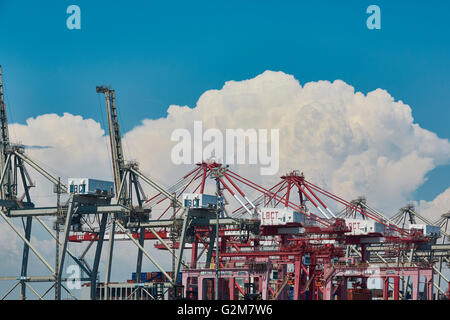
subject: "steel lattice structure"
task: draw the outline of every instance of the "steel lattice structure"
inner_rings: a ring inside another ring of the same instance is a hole
[[[134,283],[129,283],[137,300],[145,294],[156,299],[164,297],[163,292],[169,289],[171,298],[186,297],[196,299],[237,299],[239,294],[245,298],[288,299],[291,287],[293,300],[311,299],[315,300],[344,299],[356,292],[367,292],[367,280],[374,277],[383,279],[382,297],[387,300],[391,289],[393,299],[420,299],[420,276],[425,277],[424,299],[438,299],[449,292],[442,288],[443,281],[450,283],[442,272],[444,263],[449,263],[450,249],[448,230],[449,212],[433,223],[416,212],[412,206],[406,206],[391,218],[368,205],[364,197],[348,201],[305,179],[304,173],[293,171],[281,176],[279,182],[270,187],[264,187],[237,173],[227,166],[213,161],[202,161],[169,188],[165,188],[140,170],[138,163],[125,161],[117,115],[115,91],[105,86],[96,87],[96,91],[105,96],[114,177],[115,195],[82,195],[68,192],[68,188],[29,157],[22,146],[10,144],[0,67],[1,166],[0,195],[1,216],[24,242],[20,276],[0,277],[0,279],[16,281],[2,298],[6,298],[20,284],[21,299],[26,299],[27,287],[42,300],[52,288],[56,299],[61,299],[62,290],[70,292],[64,285],[63,271],[67,258],[73,259],[86,276],[80,280],[89,283],[91,299],[112,299],[111,289],[116,285],[111,280],[115,240],[128,240],[137,248],[136,275],[141,274],[143,257],[148,258],[166,279],[158,283],[141,281],[138,275]],[[28,190],[33,186],[27,170],[28,165],[53,183],[58,197],[57,205],[53,207],[35,207]],[[53,267],[31,243],[32,224],[36,219],[55,240],[58,255]],[[167,251],[172,258],[172,271],[167,271],[145,246],[145,240],[158,240],[154,248]],[[44,276],[28,276],[28,259],[30,249],[51,273]],[[188,194],[203,195],[214,195],[217,203],[210,203],[208,207],[192,207],[183,202]],[[98,277],[101,255],[105,241],[107,246],[105,281],[99,284]],[[427,234],[422,230],[410,227],[418,222],[440,228],[440,237]],[[295,214],[295,219],[274,224],[273,213],[288,212]],[[70,243],[89,242],[82,256],[75,255],[70,248]],[[30,284],[34,282],[49,282],[52,286],[43,294],[39,294]],[[42,221],[43,216],[55,216],[54,231]],[[13,219],[25,219],[23,234],[13,223]],[[90,248],[95,248],[93,261],[89,265],[85,258]],[[62,203],[58,200],[61,193],[69,193],[69,199]],[[142,182],[151,189],[152,195],[146,196]],[[163,293],[154,296],[148,291],[155,288]],[[360,232],[359,226],[366,223],[366,232]],[[183,261],[183,257],[190,252],[190,261]],[[99,222],[94,226],[87,222],[92,219]]]

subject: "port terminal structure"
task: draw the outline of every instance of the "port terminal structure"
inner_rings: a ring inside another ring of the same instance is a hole
[[[141,170],[137,162],[125,160],[117,113],[115,90],[107,86],[98,86],[95,91],[105,98],[114,182],[110,183],[89,178],[74,178],[66,182],[48,172],[26,153],[26,146],[10,142],[2,76],[0,66],[0,116],[1,120],[0,181],[0,216],[24,243],[19,274],[7,276],[1,275],[0,279],[14,283],[0,297],[7,300],[18,289],[20,299],[50,299],[61,299],[63,292],[76,299],[67,285],[63,270],[70,259],[83,271],[80,280],[88,291],[88,299],[118,299],[117,288],[127,289],[120,299],[187,299],[340,300],[353,299],[436,300],[449,298],[449,280],[444,273],[450,262],[449,225],[450,211],[434,222],[416,212],[412,205],[405,206],[391,217],[370,206],[364,197],[348,201],[307,180],[301,171],[285,173],[273,186],[261,186],[226,165],[209,160],[198,163],[170,187],[166,188]],[[128,241],[136,247],[135,279],[124,283],[112,282],[111,271],[114,266],[114,241]],[[57,199],[55,206],[37,207],[31,199],[30,188],[36,187],[28,172],[31,168],[51,182]],[[36,223],[42,226],[55,242],[55,261],[51,264],[32,242],[32,228]],[[29,255],[33,253],[48,270],[46,276],[29,275]],[[142,277],[143,259],[148,259],[159,274],[150,281]],[[172,268],[168,271],[156,257],[153,250],[164,250],[172,260]],[[83,254],[77,255],[71,248],[72,243],[88,242]],[[104,281],[98,280],[102,252],[106,253]],[[35,289],[33,283],[48,283],[49,287],[43,293]],[[48,226],[42,217],[54,217],[53,226]],[[86,261],[87,251],[94,250],[92,261]],[[154,243],[152,250],[144,245],[146,240]],[[15,221],[23,221],[23,228],[18,227]],[[61,202],[61,195],[68,198]],[[376,279],[377,285],[370,284]]]

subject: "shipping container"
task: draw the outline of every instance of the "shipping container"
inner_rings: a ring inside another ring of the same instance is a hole
[[[114,196],[114,183],[110,181],[107,181],[89,178],[68,178],[69,193],[73,194],[88,195],[95,195]]]
[[[305,223],[305,216],[301,213],[288,208],[274,208],[264,207],[259,209],[258,210],[258,216],[261,222],[261,226],[283,225],[300,223],[303,224]]]
[[[147,273],[141,273],[140,278],[140,282],[144,282],[147,279],[146,274]],[[136,272],[133,272],[132,275],[132,280],[135,281],[137,280],[136,276]]]
[[[379,234],[384,234],[385,232],[385,225],[382,224],[373,220],[361,219],[351,219],[345,218],[346,226],[352,231],[348,234],[356,235]]]
[[[200,209],[213,209],[217,207],[218,203],[221,204],[222,200],[222,198],[214,195],[202,194],[184,194],[183,197],[183,205],[184,207]]]

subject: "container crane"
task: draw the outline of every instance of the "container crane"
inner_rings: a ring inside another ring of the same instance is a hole
[[[110,245],[108,256],[106,278],[106,284],[110,283],[110,274],[112,254],[112,250],[114,241],[115,225],[119,221],[127,228],[128,223],[137,223],[136,231],[139,239],[129,238],[133,241],[137,241],[138,250],[138,254],[136,266],[136,274],[141,274],[142,266],[143,251],[146,235],[146,227],[138,227],[142,223],[148,222],[150,217],[151,209],[143,206],[147,199],[143,189],[139,181],[139,178],[148,184],[158,192],[170,200],[173,207],[181,207],[179,200],[154,181],[143,174],[140,170],[137,162],[125,162],[116,105],[115,91],[108,86],[96,86],[96,92],[104,94],[105,98],[111,150],[114,180],[117,203],[125,206],[130,209],[130,216],[113,217],[112,225],[109,237]],[[137,206],[133,206],[133,188],[135,197],[137,200]],[[124,228],[119,223],[119,228]],[[140,294],[140,290],[138,290],[138,297]],[[139,283],[140,278],[136,279]]]

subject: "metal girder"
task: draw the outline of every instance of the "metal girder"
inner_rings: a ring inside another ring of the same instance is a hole
[[[61,245],[61,243],[57,238],[56,236],[52,231],[45,223],[41,218],[36,216],[35,218],[47,231],[56,241],[57,243],[57,245]],[[90,270],[88,270],[80,260],[67,248],[67,252],[69,255],[83,270],[85,272],[89,275],[90,275]]]
[[[0,200],[0,207],[4,207],[10,209],[27,208],[33,208],[35,203],[22,201],[17,200]]]
[[[435,245],[430,245],[429,248],[426,249],[428,250],[416,249],[416,251],[422,251],[426,252],[433,251],[449,251],[450,249],[450,244],[433,244]],[[391,247],[385,246],[369,246],[368,248],[367,246],[367,251],[386,251],[390,249],[391,249]]]
[[[51,290],[52,289],[55,287],[55,283],[53,283],[44,293],[42,296],[43,299]]]
[[[7,152],[6,149],[10,147],[9,134],[8,124],[7,117],[6,106],[4,98],[4,91],[1,64],[0,66],[0,125],[1,123],[0,132],[0,167],[2,170],[1,180],[0,187],[0,194],[2,199],[6,198],[5,197],[4,192],[5,192],[3,183],[6,176],[8,176],[8,184],[10,179],[12,169],[11,166],[11,156],[10,152],[6,157]]]
[[[25,234],[25,239],[29,241],[24,243],[22,258],[21,277],[26,277],[27,275],[28,267],[29,247],[27,243],[31,240],[31,239],[32,217],[27,217],[26,219]],[[25,289],[26,284],[22,279],[21,281],[21,299],[24,300],[26,299],[26,287]]]
[[[16,233],[29,247],[35,254],[44,264],[50,271],[53,274],[55,274],[55,271],[50,265],[43,257],[20,232],[17,228],[1,210],[0,209],[0,214],[3,218],[8,224]]]
[[[129,209],[121,205],[116,204],[114,205],[97,205],[99,206],[92,205],[74,206],[74,213],[81,214],[91,214],[114,213],[128,213],[131,211]],[[54,216],[58,214],[58,207],[43,207],[41,208],[15,209],[9,210],[9,216],[12,217],[43,216]],[[68,208],[66,207],[60,208],[64,214],[67,214]]]
[[[4,198],[3,182],[4,182],[5,177],[9,174],[9,170],[11,165],[11,154],[8,154],[4,163],[2,163],[2,167],[3,165],[0,181],[0,186],[2,198]],[[4,153],[2,152],[1,151],[2,158],[4,157]]]
[[[28,287],[39,299],[39,300],[43,300],[43,297],[36,292],[36,291],[29,283],[25,282],[24,285]]]
[[[157,262],[139,243],[136,239],[134,239],[129,230],[124,227],[120,222],[116,221],[116,224],[122,232],[124,232],[135,245],[142,250],[144,255],[161,271],[172,284],[174,284],[173,280],[167,273]]]
[[[106,295],[106,299],[108,299],[109,290],[108,289],[110,282],[113,255],[114,241],[115,232],[116,222],[114,214],[112,214],[111,225],[109,242],[107,258],[106,265],[105,277]]]
[[[127,201],[124,201],[126,189],[126,173],[128,172],[125,172],[125,176],[124,177],[121,181],[120,183],[120,187],[118,189],[116,197],[117,201],[117,204],[125,204],[123,203]]]
[[[136,228],[140,226],[141,227],[150,228],[167,227],[171,227],[174,223],[180,225],[182,225],[183,221],[183,219],[170,220],[171,219],[165,219],[163,220],[152,220],[145,222],[135,223],[137,222],[131,222],[127,223],[127,228]]]
[[[146,282],[142,283],[138,286],[145,288],[152,288],[156,285],[161,284],[166,288],[171,288],[173,287],[172,283],[168,282]],[[134,288],[136,287],[136,283],[120,282],[118,283],[116,282],[110,284],[110,288],[118,288],[116,287],[125,288]]]
[[[112,161],[114,178],[116,195],[120,194],[118,189],[124,179],[124,161],[122,144],[119,125],[117,117],[117,110],[115,102],[115,91],[111,89],[107,86],[96,86],[96,93],[103,93],[105,97],[106,106],[110,141],[112,156]],[[125,190],[126,193],[126,187]]]
[[[148,228],[155,236],[164,246],[170,253],[176,257],[178,257],[177,256],[174,250],[176,249],[174,248],[172,249],[167,243],[164,239],[162,239],[156,231],[155,232],[153,228]],[[181,263],[182,263],[184,267],[189,268],[189,266],[182,261]]]
[[[21,217],[40,216],[48,216],[57,215],[57,208],[55,207],[50,207],[46,208],[39,208],[19,209],[12,209],[8,211],[10,217]]]
[[[59,269],[57,273],[57,284],[56,284],[58,288],[58,294],[57,299],[60,300],[61,298],[61,282],[62,272],[64,265],[65,254],[67,250],[69,233],[73,215],[73,207],[74,197],[75,196],[71,195],[68,202],[68,210],[66,216],[65,226],[64,227],[63,244],[59,259]]]
[[[6,293],[0,300],[4,300],[16,287],[20,284],[20,281],[19,281],[15,283]]]
[[[184,219],[177,219],[173,220],[169,219],[163,220],[151,220],[147,222],[139,222],[141,223],[129,222],[127,225],[128,228],[144,227],[146,228],[169,227],[173,225],[173,223],[180,225],[182,225]],[[227,218],[219,218],[219,225],[237,225],[259,223],[254,220],[239,219]],[[196,226],[207,226],[216,225],[216,219],[212,217],[210,218],[198,218],[192,219],[191,225]]]
[[[136,269],[136,282],[138,285],[141,281],[140,275],[142,271],[142,265],[143,251],[138,248],[137,256]],[[144,249],[145,241],[145,228],[141,228],[140,227],[138,237],[139,235],[139,243]],[[139,299],[141,295],[141,291],[140,288],[137,288],[137,298]]]
[[[53,276],[28,276],[23,279],[23,280],[27,282],[50,282],[54,281],[55,277]],[[13,276],[2,276],[1,278],[0,276],[0,281],[4,281],[21,280],[21,277]],[[89,278],[82,278],[81,281],[88,281],[91,279]],[[62,278],[62,282],[63,281],[71,280],[69,278]]]
[[[178,280],[178,276],[180,271],[181,263],[183,255],[185,242],[186,238],[186,232],[189,227],[191,218],[190,217],[190,211],[191,210],[187,209],[185,211],[186,213],[184,218],[183,225],[181,232],[180,243],[178,251],[176,258],[176,262],[175,267],[173,283],[176,284]]]
[[[31,159],[23,153],[22,153],[15,151],[14,152],[15,155],[20,158],[46,178],[55,185],[61,184],[60,185],[60,189],[61,187],[62,191],[67,192],[68,190],[66,186],[58,181],[58,180],[45,170],[42,168]]]
[[[105,232],[108,215],[107,213],[103,213],[100,225],[100,229],[98,237],[97,245],[95,253],[94,261],[92,270],[91,275],[91,282],[90,287],[91,295],[90,293],[91,300],[96,300],[96,285],[97,281],[98,271],[100,260]]]
[[[216,225],[216,218],[208,218],[204,217],[206,218],[197,218],[192,221],[192,225],[197,226],[209,226]],[[221,225],[240,225],[243,223],[240,221],[246,221],[244,220],[238,220],[230,218],[219,218],[218,220],[218,224]],[[254,220],[247,220],[247,224],[251,224],[255,222]]]
[[[176,206],[181,207],[182,205],[180,201],[173,195],[168,192],[167,191],[152,180],[146,176],[141,172],[135,168],[130,168],[129,170],[138,176],[145,182],[151,186],[156,190],[172,201],[172,203],[176,204]]]

